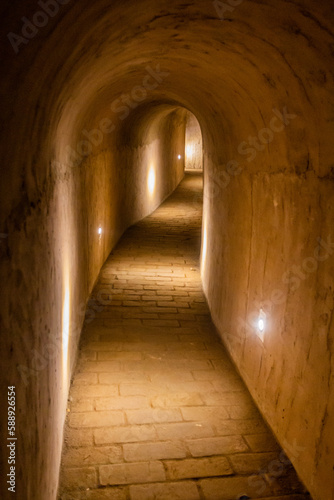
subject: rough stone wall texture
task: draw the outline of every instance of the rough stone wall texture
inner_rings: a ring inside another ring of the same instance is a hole
[[[207,244],[202,269],[204,286],[213,317],[228,348],[257,403],[316,500],[333,498],[334,483],[333,404],[333,246],[327,250],[328,258],[317,262],[317,270],[310,271],[318,237],[329,243],[333,240],[333,151],[334,113],[333,86],[333,6],[331,1],[293,0],[224,2],[134,1],[54,2],[54,13],[43,20],[35,14],[43,9],[36,1],[5,2],[1,3],[1,67],[5,69],[2,80],[1,151],[2,171],[0,232],[1,236],[1,309],[2,333],[1,359],[5,361],[5,384],[16,384],[20,454],[18,477],[21,498],[54,498],[56,493],[66,395],[75,356],[81,315],[100,266],[128,223],[149,211],[149,205],[130,206],[148,179],[127,176],[127,167],[159,150],[160,165],[165,152],[153,126],[159,104],[169,107],[181,129],[176,105],[184,106],[196,115],[203,131],[205,182],[204,225]],[[269,320],[263,344],[247,325],[248,314],[260,306],[253,301],[261,302]],[[117,138],[127,122],[142,141],[130,149]],[[29,374],[26,388],[16,368],[21,365],[38,370]],[[295,266],[304,266],[299,282],[283,275]],[[284,294],[269,311],[267,302],[276,288]],[[71,331],[68,360],[59,348]],[[152,121],[152,143],[144,134]],[[56,347],[46,344],[63,335]],[[24,18],[35,21],[40,27],[29,26]],[[100,239],[96,232],[100,224],[104,229]],[[180,166],[171,175],[176,183]],[[135,121],[136,107],[143,109]],[[24,38],[9,37],[9,31]],[[89,136],[90,145],[80,143]],[[147,94],[136,87],[145,85]],[[160,200],[153,199],[152,210]]]
[[[186,127],[186,134],[185,139],[186,143],[185,150],[185,170],[191,170],[195,169],[200,170],[203,168],[203,158],[202,139],[202,135],[201,131],[200,126],[196,118],[192,113],[188,112],[187,116]]]

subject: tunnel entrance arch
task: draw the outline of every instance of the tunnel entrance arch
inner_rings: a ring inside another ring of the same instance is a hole
[[[131,116],[122,123],[115,135],[115,144],[108,144],[108,147],[117,151],[118,161],[125,173],[124,185],[126,189],[123,197],[125,204],[131,207],[132,219],[128,225],[151,213],[176,187],[181,181],[187,172],[203,173],[203,147],[202,130],[197,118],[188,108],[178,101],[170,100],[152,100],[144,103],[132,111]]]

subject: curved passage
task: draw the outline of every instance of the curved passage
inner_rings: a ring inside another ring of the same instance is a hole
[[[173,194],[151,215],[127,230],[103,267],[89,303],[76,369],[70,394],[63,455],[59,500],[114,498],[121,500],[149,500],[164,498],[188,500],[228,500],[246,495],[250,498],[262,496],[295,500],[309,499],[289,462],[266,426],[216,334],[202,289],[198,265],[200,248],[202,175],[192,173],[187,175]]]
[[[1,5],[1,67],[5,69],[1,89],[0,274],[3,294],[1,308],[3,387],[17,386],[17,440],[21,443],[20,460],[16,463],[17,496],[37,500],[52,500],[56,497],[66,403],[86,306],[101,267],[125,230],[154,210],[175,188],[183,177],[186,109],[198,119],[203,138],[204,193],[201,272],[203,288],[217,330],[259,408],[313,496],[318,500],[328,500],[334,493],[334,408],[334,311],[334,153],[333,146],[334,124],[334,13],[332,0],[200,0],[185,2],[181,0],[79,0],[2,0]],[[266,318],[266,330],[258,335],[256,324],[260,316]],[[0,448],[2,464],[8,461],[6,446]],[[7,407],[3,405],[1,420],[5,423]]]

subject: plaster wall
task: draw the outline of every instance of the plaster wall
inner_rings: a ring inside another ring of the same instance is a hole
[[[67,404],[67,396],[88,300],[102,265],[126,228],[151,212],[171,193],[183,177],[184,165],[177,158],[176,151],[184,151],[185,123],[185,112],[174,107],[159,109],[148,127],[144,117],[131,127],[131,135],[127,134],[125,120],[118,124],[125,129],[98,134],[103,117],[87,115],[72,138],[61,133],[58,148],[47,150],[49,144],[44,144],[34,166],[35,170],[48,170],[37,201],[26,190],[25,183],[29,184],[32,190],[37,189],[34,173],[28,171],[26,162],[22,159],[22,199],[2,221],[9,236],[3,241],[1,269],[2,289],[1,314],[2,334],[1,350],[3,387],[16,386],[16,435],[18,440],[16,472],[16,497],[43,500],[56,497],[62,442],[63,425]],[[94,309],[103,307],[103,293],[90,302],[88,317],[94,316]],[[1,447],[2,472],[7,469],[7,448]],[[148,184],[148,174],[152,165],[154,170],[155,180],[151,193]],[[1,489],[6,498],[11,498],[5,483],[6,479],[3,473]],[[58,131],[66,128],[66,117],[58,123]],[[6,420],[7,406],[2,405],[2,423]],[[81,151],[80,142],[88,139],[88,144]],[[6,431],[4,427],[0,438],[6,441]],[[15,193],[6,192],[7,199]]]
[[[42,7],[32,0],[16,2],[5,0],[1,5],[1,67],[6,69],[2,80],[0,222],[1,244],[1,358],[4,362],[3,387],[17,385],[17,425],[20,448],[18,480],[20,498],[53,499],[56,494],[66,399],[86,302],[101,265],[127,225],[150,212],[177,183],[182,174],[174,152],[185,146],[180,135],[165,140],[156,128],[182,130],[182,118],[175,109],[179,106],[190,110],[199,121],[203,135],[204,159],[203,285],[218,330],[257,403],[315,500],[333,499],[334,484],[333,401],[333,198],[334,69],[333,2],[306,0],[257,0],[220,2],[136,1],[57,2],[53,15],[48,15],[46,24],[37,28],[30,25]],[[264,307],[268,320],[263,343],[248,324],[249,313]],[[145,197],[147,165],[153,159],[157,169],[157,196]],[[314,264],[319,238],[327,244]],[[28,367],[26,386],[18,367]],[[298,281],[293,266],[302,266]],[[2,463],[6,462],[6,449],[1,450]],[[171,158],[169,174],[163,166]]]
[[[194,169],[201,170],[203,167],[202,135],[201,130],[198,122],[196,118],[192,113],[188,112],[187,116],[186,129],[185,161],[185,170],[192,170]]]

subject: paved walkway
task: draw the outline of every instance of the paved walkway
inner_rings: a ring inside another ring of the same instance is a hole
[[[81,344],[78,364],[70,394],[69,411],[66,425],[59,499],[168,500],[231,500],[252,498],[303,500],[310,497],[304,494],[293,470],[264,423],[216,335],[201,287],[198,258],[200,247],[202,177],[190,173],[170,198],[151,215],[128,230],[105,264],[91,298]]]

